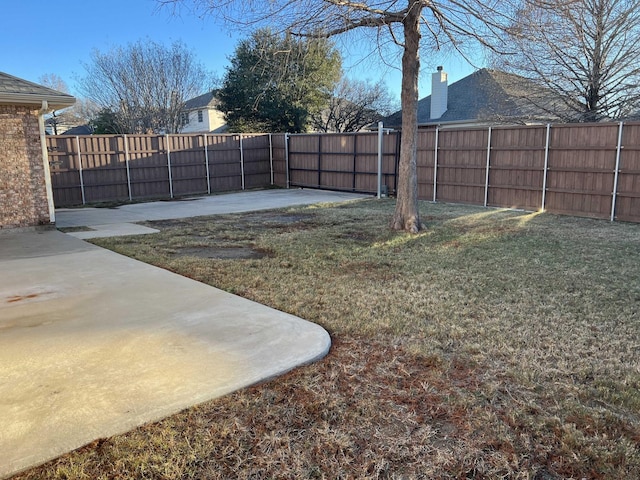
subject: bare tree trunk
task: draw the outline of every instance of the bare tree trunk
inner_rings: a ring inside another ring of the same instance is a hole
[[[421,36],[419,23],[422,7],[418,2],[413,2],[411,7],[403,22],[404,28],[404,50],[402,60],[402,91],[401,95],[402,121],[402,127],[396,208],[391,223],[391,228],[395,230],[404,230],[416,234],[422,227],[419,217],[418,206],[417,179],[417,124],[419,60],[419,45]]]

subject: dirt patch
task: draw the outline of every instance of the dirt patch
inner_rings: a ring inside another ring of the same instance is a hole
[[[191,247],[187,248],[180,248],[174,255],[184,257],[189,256],[194,257],[214,259],[259,259],[267,256],[267,252],[254,249],[250,247]]]
[[[294,227],[301,228],[305,226],[304,222],[313,218],[313,215],[307,214],[288,214],[275,211],[277,212],[261,212],[236,215],[218,215],[214,218],[210,217],[202,217],[186,219],[172,219],[141,222],[141,224],[147,226],[158,229],[183,228],[210,229],[214,232],[222,225],[228,225],[232,220],[234,230],[238,231],[245,230],[288,228]]]
[[[366,232],[350,232],[348,233],[344,233],[337,236],[337,238],[346,240],[353,241],[360,243],[369,243],[374,242],[377,238],[375,232],[370,233]]]
[[[298,215],[291,214],[287,215],[286,213],[281,215],[273,215],[267,218],[268,221],[276,223],[285,224],[290,224],[300,222],[305,220],[309,220],[313,216],[305,214],[296,214]]]
[[[74,227],[59,227],[58,230],[63,233],[82,232],[95,231],[95,229],[85,226],[76,226]]]

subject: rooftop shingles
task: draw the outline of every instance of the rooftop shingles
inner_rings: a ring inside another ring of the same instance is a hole
[[[32,96],[50,97],[66,103],[73,104],[75,100],[73,96],[43,86],[8,74],[0,71],[0,96],[6,97],[19,96]]]
[[[430,119],[431,95],[420,99],[418,103],[418,124],[472,121],[479,120],[516,120],[520,121],[540,119],[547,120],[554,116],[538,105],[549,104],[549,93],[531,80],[515,75],[500,71],[483,68],[448,86],[448,109],[440,118]],[[402,111],[401,110],[384,119],[384,124],[390,126],[401,126]]]

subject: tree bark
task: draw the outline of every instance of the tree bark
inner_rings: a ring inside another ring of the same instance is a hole
[[[419,217],[418,202],[416,156],[417,158],[417,119],[418,97],[418,81],[420,62],[419,56],[420,30],[420,19],[423,6],[419,1],[410,0],[410,9],[403,21],[404,33],[404,50],[402,60],[402,89],[401,93],[402,127],[396,206],[390,227],[395,230],[402,230],[417,234],[422,227]]]

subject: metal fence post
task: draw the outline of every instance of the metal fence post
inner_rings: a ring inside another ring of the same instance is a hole
[[[541,211],[544,211],[546,206],[545,201],[546,203],[546,190],[548,167],[549,154],[550,140],[550,129],[551,125],[547,123],[546,130],[545,153],[544,161],[543,174],[542,198],[541,205]]]
[[[125,160],[127,177],[127,181],[129,201],[132,201],[131,176],[130,178],[130,166],[129,162],[130,160],[129,155],[128,142],[128,138],[126,134],[124,134],[123,137],[125,149]]]
[[[317,170],[318,174],[317,181],[317,188],[322,188],[322,182],[321,184],[322,176],[322,157],[323,153],[322,150],[322,136],[321,134],[317,134],[318,138],[318,165]]]
[[[80,147],[79,136],[75,136],[76,142],[77,154],[79,169],[79,175],[81,191],[82,203],[84,205],[86,204],[85,189],[83,175],[82,159],[81,156]]]
[[[435,136],[434,161],[434,168],[433,191],[433,202],[436,202],[437,188],[437,179],[438,157],[438,147],[439,133],[439,129],[436,125]]]
[[[618,184],[620,164],[622,146],[622,142],[623,128],[624,123],[621,121],[619,124],[618,135],[618,139],[616,152],[616,156],[614,178],[614,182],[612,196],[612,205],[611,212],[610,221],[613,222],[615,218],[615,211],[616,205]]]
[[[285,149],[285,156],[286,178],[286,188],[289,189],[290,187],[290,182],[289,161],[289,134],[285,133],[284,137]]]
[[[209,165],[208,150],[207,135],[206,132],[203,136],[204,149],[205,161],[206,179],[207,181],[207,191],[209,195],[211,194],[210,175]]]
[[[489,178],[490,166],[491,143],[492,131],[492,127],[489,125],[488,132],[487,152],[486,159],[486,173],[485,184],[484,203],[484,207],[487,207],[488,201]]]
[[[393,177],[394,179],[394,187],[393,191],[397,196],[398,182],[398,174],[400,158],[401,148],[401,135],[402,135],[401,131],[397,131],[395,136],[396,140],[395,148],[394,169]]]
[[[174,198],[173,189],[172,179],[171,158],[171,154],[169,140],[169,136],[167,133],[165,136],[166,145],[165,147],[167,155],[167,161],[169,180],[170,194],[170,198],[173,199]]]
[[[241,178],[241,186],[242,190],[245,190],[245,179],[244,162],[243,141],[243,135],[239,133],[239,144],[240,156]]]
[[[270,170],[271,175],[270,177],[272,187],[274,184],[274,176],[273,157],[273,153],[272,134],[270,133],[268,134],[269,142],[269,150],[270,166]]]
[[[383,122],[379,121],[378,124],[378,152],[377,163],[378,161],[377,170],[377,198],[381,200],[382,182],[382,170],[383,148]],[[355,167],[354,170],[355,173]]]

